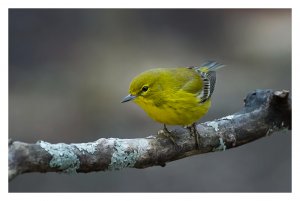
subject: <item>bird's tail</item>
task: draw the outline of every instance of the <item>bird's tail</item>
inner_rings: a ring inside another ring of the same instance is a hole
[[[199,67],[198,66],[198,71],[205,73],[207,73],[211,71],[215,71],[225,66],[225,65],[222,64],[215,61],[208,61],[204,63]]]

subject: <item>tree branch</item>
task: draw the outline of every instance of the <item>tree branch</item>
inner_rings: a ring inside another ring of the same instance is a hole
[[[242,145],[284,129],[291,129],[291,101],[288,91],[256,90],[248,94],[244,101],[246,103],[240,112],[212,121],[199,124],[196,127],[199,134],[201,143],[199,149],[196,149],[195,141],[187,129],[181,128],[171,131],[176,137],[176,147],[169,139],[160,137],[155,135],[144,138],[131,139],[105,138],[98,139],[97,141],[87,143],[67,144],[62,143],[52,144],[42,141],[32,144],[16,141],[9,141],[9,178],[10,180],[20,174],[32,172],[57,172],[72,173],[113,170],[119,170],[126,167],[139,168],[144,168],[158,165],[165,166],[165,163],[187,157],[192,155],[224,150]]]

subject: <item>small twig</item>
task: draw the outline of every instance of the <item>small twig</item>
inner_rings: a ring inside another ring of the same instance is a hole
[[[194,139],[187,129],[181,128],[171,131],[171,133],[177,136],[176,141],[177,147],[168,139],[160,138],[155,135],[145,138],[129,139],[107,138],[109,139],[102,138],[94,142],[77,144],[63,144],[65,143],[52,144],[42,141],[32,144],[9,140],[9,178],[10,180],[20,174],[32,172],[59,172],[72,173],[113,170],[118,170],[127,167],[140,168],[144,168],[157,165],[164,166],[168,162],[176,160],[196,154],[200,154],[228,149],[242,145],[263,137],[271,135],[273,132],[285,129],[291,129],[291,101],[288,91],[256,90],[246,95],[244,108],[240,112],[212,121],[199,124],[195,127],[200,135],[200,146],[197,150]]]

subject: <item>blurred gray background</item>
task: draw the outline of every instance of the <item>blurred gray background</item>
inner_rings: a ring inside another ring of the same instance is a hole
[[[49,9],[9,9],[9,137],[16,140],[34,143],[40,139],[54,143],[63,142],[67,143],[88,142],[104,137],[132,138],[143,137],[156,133],[163,126],[148,117],[135,103],[119,103],[127,93],[130,81],[136,75],[150,68],[199,65],[207,60],[216,60],[228,65],[219,71],[211,110],[201,121],[212,120],[238,111],[243,105],[243,99],[249,91],[259,88],[284,89],[291,90],[291,9],[187,9],[87,9],[83,10]],[[125,169],[120,171],[70,175],[51,173],[34,173],[21,175],[9,183],[9,192],[291,192],[291,132],[284,131],[237,148],[222,152],[199,155],[168,163],[166,167],[152,167],[145,169]]]

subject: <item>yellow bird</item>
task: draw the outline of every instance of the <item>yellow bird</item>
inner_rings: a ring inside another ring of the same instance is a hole
[[[122,103],[133,100],[138,105],[153,119],[156,121],[164,124],[164,132],[171,134],[166,128],[166,124],[171,125],[176,125],[189,126],[190,129],[193,129],[197,147],[199,144],[198,139],[195,132],[196,131],[194,123],[207,113],[211,105],[211,97],[213,93],[216,81],[216,70],[224,66],[221,64],[214,61],[203,63],[200,67],[194,66],[190,67],[160,68],[152,69],[144,72],[135,77],[130,84],[129,95],[123,99]]]

